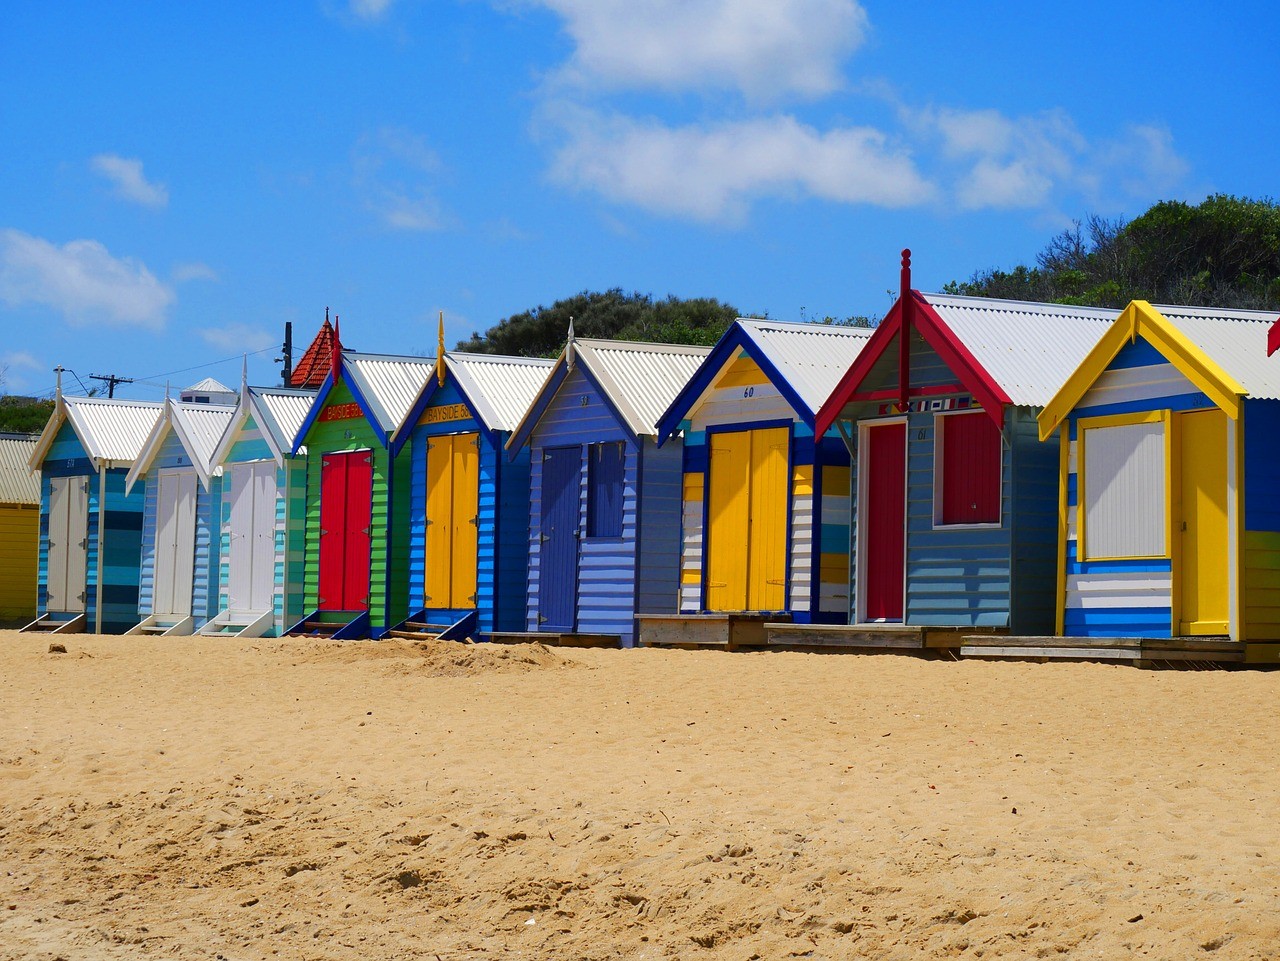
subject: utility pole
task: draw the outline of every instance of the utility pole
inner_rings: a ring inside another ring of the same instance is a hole
[[[283,356],[275,359],[283,362],[282,375],[282,386],[289,387],[293,368],[292,359],[293,350],[292,341],[292,322],[286,321],[284,327]]]
[[[123,383],[127,384],[135,382],[133,378],[124,377],[112,374],[105,375],[89,374],[90,379],[98,380],[107,383],[108,387],[108,398],[113,400],[115,385]]]

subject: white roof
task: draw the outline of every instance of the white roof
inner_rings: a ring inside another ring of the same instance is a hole
[[[873,329],[813,323],[796,323],[740,318],[736,322],[769,359],[814,414],[824,403],[872,335]]]
[[[200,393],[236,393],[232,389],[224,385],[212,377],[201,380],[197,383],[186,388],[181,392],[186,393],[197,392]]]
[[[1267,337],[1269,328],[1277,321],[1277,314],[1272,312],[1152,305],[1180,330],[1228,375],[1244,387],[1251,399],[1280,400],[1280,357],[1267,357]]]
[[[360,393],[370,405],[383,433],[390,436],[399,428],[434,371],[435,359],[388,355],[366,354],[342,349],[343,366],[355,382]]]
[[[256,418],[261,429],[270,436],[281,452],[287,452],[306,418],[316,396],[316,391],[285,388],[252,388],[248,389],[253,399]]]
[[[237,409],[232,406],[177,402],[170,399],[165,402],[162,412],[153,427],[126,478],[126,493],[148,471],[164,444],[168,432],[172,428],[192,462],[202,483],[207,489],[212,472],[215,452]]]
[[[39,467],[65,419],[69,421],[89,456],[98,469],[104,465],[121,467],[131,465],[141,451],[162,410],[162,404],[119,399],[59,396],[57,405],[37,443],[30,465],[33,469]]]
[[[29,463],[37,442],[37,435],[0,433],[0,504],[21,504],[38,505],[41,499],[40,474],[30,469]]]
[[[1048,403],[1110,327],[1120,312],[1116,309],[1071,306],[930,293],[922,293],[924,299],[1017,406],[1043,406]]]
[[[585,364],[637,436],[656,436],[658,419],[692,377],[712,348],[705,347],[577,338],[573,342],[577,361]]]
[[[457,380],[460,387],[477,408],[482,421],[492,430],[512,431],[525,415],[555,363],[552,359],[516,357],[447,351],[445,358],[449,371]]]

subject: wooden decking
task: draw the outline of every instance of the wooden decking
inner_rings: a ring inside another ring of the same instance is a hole
[[[1140,665],[1167,662],[1217,664],[1242,663],[1246,658],[1246,644],[1223,637],[1187,637],[1165,638],[1111,637],[1094,638],[1019,636],[992,637],[965,636],[959,652],[963,658],[1000,658],[1042,660],[1055,659],[1121,661]]]
[[[765,624],[785,621],[785,615],[757,613],[709,613],[705,614],[641,614],[637,616],[639,646],[659,646],[685,648],[718,648],[728,650],[747,648],[766,648],[769,643]]]
[[[973,634],[996,636],[1003,633],[1003,628],[984,629],[907,625],[892,623],[866,623],[847,625],[770,623],[765,626],[769,645],[774,648],[817,650],[836,650],[854,653],[881,653],[902,654],[926,657],[956,657],[964,637]]]

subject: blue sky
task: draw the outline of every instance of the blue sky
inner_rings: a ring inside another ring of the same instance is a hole
[[[1272,196],[1280,123],[1273,64],[1280,19],[1276,4],[1105,3],[952,5],[812,0],[307,0],[267,4],[55,3],[17,1],[0,11],[0,350],[8,393],[51,391],[53,366],[146,379],[119,393],[146,399],[210,375],[234,385],[247,350],[252,382],[275,383],[274,350],[286,320],[303,348],[329,308],[341,317],[345,344],[366,351],[432,353],[437,311],[444,310],[449,344],[510,314],[590,288],[719,297],[745,312],[789,319],[886,311],[902,246],[914,249],[916,287],[929,290],[983,268],[1029,262],[1052,234],[1089,213],[1134,217],[1158,199],[1200,200],[1211,192]]]

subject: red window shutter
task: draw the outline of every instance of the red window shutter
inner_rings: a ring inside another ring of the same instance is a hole
[[[1001,436],[995,424],[985,413],[974,413],[941,417],[943,463],[942,468],[942,524],[1000,523],[1001,518],[1000,502]]]

